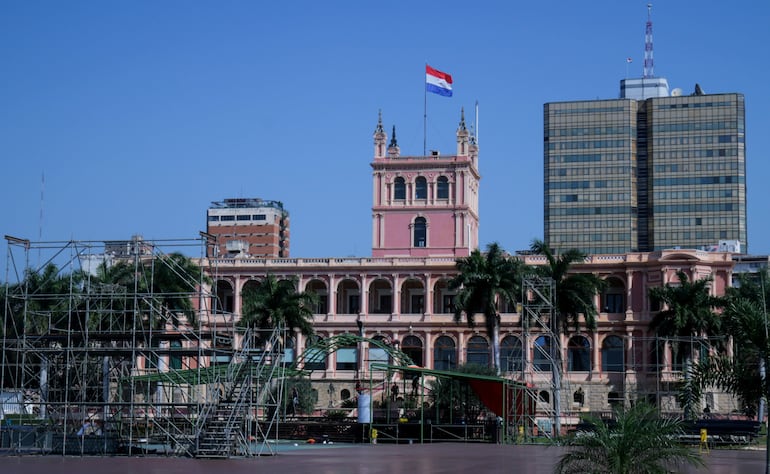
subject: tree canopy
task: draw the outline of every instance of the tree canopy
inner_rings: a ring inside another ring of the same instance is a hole
[[[688,464],[699,466],[705,465],[697,451],[679,442],[677,435],[682,432],[681,420],[660,418],[655,408],[644,403],[638,403],[629,409],[620,407],[615,410],[613,421],[606,423],[599,418],[589,417],[588,420],[594,429],[587,431],[581,431],[570,437],[567,442],[570,450],[560,458],[555,470],[556,474],[581,474],[585,473],[606,474],[662,474],[673,472],[672,468]]]
[[[667,283],[661,287],[654,287],[649,290],[650,299],[653,303],[666,305],[664,309],[655,314],[650,323],[650,327],[659,335],[665,337],[698,337],[709,334],[720,334],[721,320],[714,310],[723,304],[721,299],[710,294],[711,277],[707,277],[696,280],[691,280],[684,271],[679,270],[676,274],[679,280],[677,284]]]
[[[530,248],[533,253],[546,257],[547,265],[535,267],[535,271],[542,276],[553,279],[556,293],[555,302],[556,317],[559,321],[555,328],[564,332],[568,332],[570,322],[576,330],[580,324],[580,315],[584,318],[586,327],[591,330],[596,329],[596,319],[598,312],[594,302],[596,295],[604,289],[606,283],[599,277],[591,273],[579,273],[571,272],[574,265],[585,261],[587,254],[575,249],[571,249],[559,254],[554,253],[552,249],[545,242],[535,239]]]
[[[307,336],[313,335],[314,330],[312,322],[314,314],[313,310],[317,298],[314,292],[298,292],[292,280],[279,280],[273,275],[268,274],[257,287],[248,287],[242,291],[243,304],[241,317],[237,324],[241,327],[246,327],[259,330],[271,330],[281,327],[292,332],[296,330]]]
[[[523,264],[517,259],[510,258],[496,242],[488,245],[486,254],[476,249],[467,257],[458,259],[455,264],[459,273],[449,282],[449,288],[458,291],[455,300],[454,318],[457,323],[461,322],[464,315],[469,327],[475,327],[476,314],[483,314],[486,331],[492,340],[494,355],[494,366],[498,373],[500,368],[498,335],[500,322],[499,309],[501,305],[506,303],[515,304],[521,293],[521,281]]]

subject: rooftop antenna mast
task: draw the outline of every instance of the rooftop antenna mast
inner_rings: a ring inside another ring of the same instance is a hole
[[[44,210],[44,199],[45,177],[44,170],[41,174],[40,204],[39,225],[39,230],[38,241],[42,241],[43,234]],[[38,260],[37,264],[39,268],[41,256],[40,251],[41,253],[40,247],[38,247]]]
[[[652,3],[647,3],[648,15],[645,32],[645,43],[644,66],[643,78],[654,78],[653,42],[653,35],[651,13]]]

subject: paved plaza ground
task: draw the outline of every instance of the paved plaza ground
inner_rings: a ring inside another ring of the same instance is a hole
[[[278,474],[404,474],[449,473],[486,474],[493,473],[550,474],[564,448],[539,446],[509,446],[481,444],[437,443],[422,445],[321,445],[306,449],[302,446],[280,452],[274,456],[264,456],[252,459],[210,460],[163,457],[106,457],[10,456],[0,457],[0,473],[7,474],[97,473],[102,474],[191,474],[216,473],[233,474],[263,472]],[[692,469],[681,472],[686,473],[740,474],[764,472],[765,451],[761,450],[713,450],[704,456],[708,466],[699,470]]]

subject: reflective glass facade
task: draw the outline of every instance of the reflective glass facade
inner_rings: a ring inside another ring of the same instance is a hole
[[[553,249],[578,248],[589,254],[617,253],[675,248],[702,248],[715,245],[721,240],[738,240],[746,247],[745,145],[744,100],[740,93],[652,98],[641,101],[627,99],[547,103],[544,107],[544,217],[545,239]]]
[[[707,247],[715,244],[720,240],[737,240],[747,246],[746,210],[744,97],[739,94],[719,94],[651,99],[647,105],[651,140],[649,158],[651,201],[650,233],[653,244],[653,250],[685,246],[694,248]]]
[[[553,249],[579,248],[588,253],[622,253],[637,247],[636,217],[636,158],[635,154],[637,101],[628,99],[553,103],[545,104],[544,123],[544,165],[545,239]]]

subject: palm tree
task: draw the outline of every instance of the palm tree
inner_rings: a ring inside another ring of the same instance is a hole
[[[594,418],[589,419],[594,429],[588,432],[578,432],[568,440],[569,450],[560,459],[555,469],[556,474],[586,473],[605,474],[641,474],[670,473],[672,467],[685,465],[704,466],[703,460],[695,450],[679,443],[677,437],[682,431],[680,420],[664,419],[658,416],[655,408],[644,403],[639,403],[627,410],[621,407],[616,410],[614,420],[606,425],[602,420]]]
[[[77,272],[70,274],[63,274],[55,264],[48,264],[39,272],[28,269],[25,273],[25,278],[16,287],[16,302],[22,304],[19,315],[23,317],[23,330],[28,334],[42,334],[52,329],[69,329],[68,326],[72,324],[71,317],[77,312],[73,311],[79,299],[80,285],[83,276]]]
[[[665,309],[658,312],[650,322],[650,327],[659,336],[665,338],[673,338],[672,347],[676,354],[685,359],[685,383],[678,399],[683,405],[685,416],[689,418],[693,412],[692,408],[699,401],[698,393],[689,390],[690,384],[686,383],[689,378],[692,364],[693,350],[692,344],[693,338],[700,338],[710,334],[720,334],[721,321],[713,309],[723,304],[722,299],[711,295],[709,289],[710,277],[692,281],[680,270],[676,272],[680,284],[674,285],[668,283],[662,287],[651,288],[649,292],[650,298],[653,303],[665,305]]]
[[[42,400],[63,400],[67,392],[73,401],[78,394],[74,387],[65,383],[67,374],[72,372],[77,365],[71,360],[67,361],[59,352],[20,350],[19,342],[25,336],[53,335],[60,331],[72,334],[71,344],[84,345],[84,341],[77,332],[87,328],[88,320],[82,292],[83,272],[63,273],[55,264],[49,263],[38,271],[28,268],[22,281],[5,287],[6,292],[4,305],[6,337],[17,342],[10,342],[4,355],[3,368],[8,383],[19,383],[16,377],[26,370],[35,375],[29,379],[30,388],[40,389]],[[60,343],[52,338],[33,338],[36,344],[58,348]]]
[[[159,295],[161,305],[168,314],[175,318],[177,314],[185,315],[190,324],[194,325],[196,321],[191,297],[201,283],[208,280],[202,276],[202,270],[188,257],[180,253],[176,252],[165,255],[154,258],[153,269],[145,268],[145,273],[151,272],[152,278],[147,284],[149,290],[152,294]],[[149,280],[150,276],[145,275],[145,279]]]
[[[259,286],[246,288],[242,293],[243,305],[241,317],[238,323],[239,327],[250,328],[256,330],[272,330],[280,327],[286,330],[291,334],[297,330],[306,336],[311,336],[314,332],[312,321],[317,298],[314,292],[297,292],[294,281],[284,280],[278,281],[274,275],[268,275]]]
[[[770,269],[766,268],[756,273],[742,273],[737,275],[737,285],[726,288],[726,296],[729,300],[741,297],[754,301],[762,305],[766,312],[770,304]]]
[[[707,386],[716,386],[736,395],[747,406],[755,407],[761,399],[770,399],[770,380],[765,369],[770,366],[770,337],[767,332],[770,322],[762,302],[743,297],[732,296],[726,305],[722,315],[725,332],[734,338],[737,353],[732,357],[716,354],[694,364],[688,389],[698,394]],[[770,436],[767,436],[766,473],[770,473]]]
[[[460,322],[464,313],[469,327],[475,327],[475,314],[483,313],[486,331],[492,340],[494,366],[496,373],[500,374],[500,344],[499,337],[500,317],[497,309],[505,302],[515,303],[520,294],[522,269],[523,265],[519,260],[510,258],[496,242],[488,245],[486,255],[476,248],[468,257],[457,259],[456,266],[459,273],[449,283],[449,288],[458,291],[455,301],[454,322]]]
[[[560,418],[561,406],[561,383],[562,351],[559,343],[561,334],[568,332],[570,321],[574,328],[578,329],[580,325],[580,315],[584,318],[586,327],[590,330],[596,329],[596,317],[598,313],[594,301],[597,294],[601,292],[605,285],[605,281],[593,274],[587,273],[570,273],[572,266],[585,260],[586,254],[576,249],[570,249],[558,255],[543,241],[535,239],[530,248],[533,253],[546,257],[547,264],[534,269],[542,276],[553,280],[555,294],[552,303],[554,307],[554,319],[550,324],[550,328],[554,335],[554,340],[550,345],[550,355],[553,361],[552,375],[554,390],[554,410],[556,414],[554,426],[555,433],[560,434],[561,426]]]
[[[737,276],[737,284],[726,289],[726,293],[725,297],[728,302],[737,301],[744,299],[754,302],[761,307],[766,315],[770,306],[770,286],[768,283],[770,280],[770,269],[766,268],[756,273],[742,273]],[[758,399],[759,409],[757,414],[759,420],[763,420],[765,410],[766,400],[760,397]],[[759,370],[763,373],[768,369],[763,360],[760,358],[756,360],[760,363]],[[746,406],[755,406],[758,404],[753,402]],[[748,385],[754,386],[754,382]]]
[[[605,286],[605,281],[593,274],[585,273],[570,273],[573,265],[585,261],[587,255],[576,249],[570,249],[557,255],[545,242],[535,239],[530,248],[533,253],[543,255],[547,261],[547,265],[536,268],[542,276],[554,279],[556,296],[554,304],[556,312],[557,323],[554,329],[567,334],[571,322],[576,330],[580,324],[580,315],[584,318],[586,327],[590,330],[596,329],[596,318],[598,312],[594,302],[595,297]]]
[[[176,324],[179,315],[184,315],[190,325],[195,326],[196,320],[192,297],[199,285],[207,280],[200,267],[185,255],[177,252],[166,255],[160,255],[148,260],[126,261],[119,261],[113,264],[101,263],[97,269],[96,275],[89,278],[87,289],[101,303],[98,309],[102,311],[100,325],[103,329],[128,330],[149,320],[152,327],[159,327],[167,316]],[[141,320],[134,322],[134,315],[141,315]],[[161,318],[154,318],[160,312]]]

